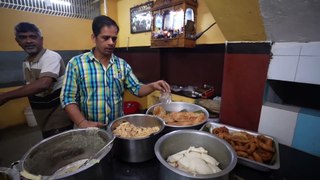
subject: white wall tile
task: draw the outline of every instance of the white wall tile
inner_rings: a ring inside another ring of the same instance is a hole
[[[297,70],[296,75],[295,81],[298,82],[316,84],[320,84],[320,56],[300,56],[300,57]]]
[[[320,42],[310,42],[308,43],[301,43],[302,47],[300,55],[304,55],[317,56],[317,55],[320,56]]]
[[[272,59],[271,59],[268,71],[268,79],[280,80],[287,81],[294,81],[298,63],[299,57],[300,56],[277,56],[273,55]]]
[[[288,110],[288,108],[283,108],[281,109],[277,107],[272,107],[272,106],[271,102],[270,104],[264,105],[262,107],[258,131],[260,133],[269,135],[275,138],[278,142],[286,145],[291,146],[294,134],[297,119],[298,113],[298,108],[292,108]]]
[[[272,51],[273,55],[299,55],[300,53],[301,47],[301,43],[293,42],[280,42],[278,43],[274,43],[272,46],[271,53]]]

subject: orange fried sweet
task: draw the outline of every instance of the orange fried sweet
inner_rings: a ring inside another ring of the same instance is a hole
[[[235,150],[238,156],[246,158],[262,163],[269,163],[272,159],[274,155],[275,151],[273,140],[265,136],[261,135],[255,136],[244,131],[231,132],[224,126],[216,128],[212,129],[212,133],[223,139],[225,139]]]

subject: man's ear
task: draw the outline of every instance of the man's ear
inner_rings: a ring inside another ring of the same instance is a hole
[[[94,34],[91,34],[91,38],[93,43],[95,43],[96,37]]]

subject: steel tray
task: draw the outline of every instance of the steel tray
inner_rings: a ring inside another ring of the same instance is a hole
[[[275,149],[275,153],[273,158],[270,163],[271,164],[266,164],[258,162],[255,161],[247,158],[242,157],[238,157],[238,163],[249,167],[257,170],[264,171],[268,171],[278,169],[280,168],[280,160],[279,149],[279,145],[276,139],[270,136],[242,129],[238,128],[237,128],[223,124],[212,122],[206,122],[208,123],[204,124],[200,130],[208,132],[212,134],[212,130],[215,128],[221,127],[224,126],[229,129],[229,132],[242,131],[244,131],[250,134],[255,136],[259,135],[263,135],[273,140]]]

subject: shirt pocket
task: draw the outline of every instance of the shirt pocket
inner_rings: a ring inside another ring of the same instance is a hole
[[[122,94],[124,91],[124,79],[125,79],[123,74],[121,73],[117,73],[119,74],[114,74],[113,77],[113,88],[114,90],[119,92],[119,94]]]

